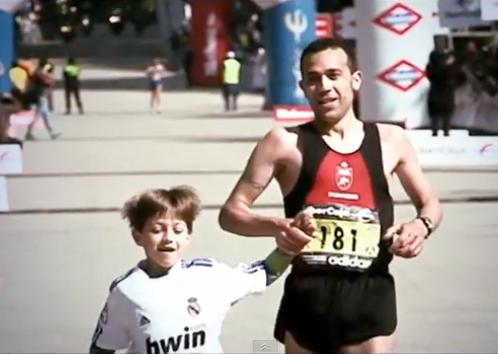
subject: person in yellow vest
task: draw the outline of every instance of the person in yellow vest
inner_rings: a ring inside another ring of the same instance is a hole
[[[222,69],[222,90],[224,101],[225,107],[225,111],[231,111],[229,110],[237,111],[237,100],[240,88],[241,67],[241,63],[237,60],[233,51],[227,51],[226,58],[223,62]]]
[[[74,97],[80,114],[84,113],[80,95],[80,82],[79,78],[81,71],[81,69],[79,65],[73,57],[69,57],[65,66],[63,70],[64,86],[65,96],[66,114],[71,114],[71,93]]]

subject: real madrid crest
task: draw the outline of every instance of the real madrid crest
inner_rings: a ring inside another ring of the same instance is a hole
[[[195,317],[200,314],[201,308],[196,297],[190,297],[188,300],[187,308],[187,312],[188,312],[190,316]]]

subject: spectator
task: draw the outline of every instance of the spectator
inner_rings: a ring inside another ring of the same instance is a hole
[[[237,100],[239,93],[240,88],[241,70],[241,63],[237,60],[233,51],[227,51],[226,58],[223,62],[222,73],[222,90],[224,101],[225,107],[225,111],[237,110]]]
[[[52,124],[52,114],[49,109],[48,102],[48,95],[51,89],[54,85],[54,79],[51,73],[46,71],[45,67],[47,63],[46,59],[41,59],[38,66],[31,79],[30,86],[30,94],[35,104],[35,118],[28,126],[27,131],[25,136],[25,140],[36,140],[36,139],[32,132],[34,126],[40,117],[42,118],[45,126],[52,140],[59,137],[60,133],[54,131]]]
[[[81,68],[74,57],[69,57],[65,66],[63,70],[64,86],[65,98],[66,114],[71,114],[71,95],[73,95],[75,99],[79,112],[79,114],[83,114],[84,112],[80,94],[80,78]]]
[[[445,136],[449,136],[450,124],[450,119],[454,112],[455,108],[455,67],[453,55],[445,52],[434,51],[430,53],[429,62],[426,67],[426,73],[430,83],[428,98],[428,111],[431,123],[432,135],[437,136],[441,124]]]

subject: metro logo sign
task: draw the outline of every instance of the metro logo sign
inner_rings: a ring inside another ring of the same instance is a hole
[[[408,91],[410,89],[420,82],[425,76],[425,72],[409,62],[405,60],[402,60],[380,73],[377,77],[379,80],[392,86],[404,92]]]
[[[395,4],[383,12],[373,20],[374,23],[380,26],[397,34],[402,35],[410,29],[417,23],[421,20],[422,16],[418,13],[412,9],[400,3]]]

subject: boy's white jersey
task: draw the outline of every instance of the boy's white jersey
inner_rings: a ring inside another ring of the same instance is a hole
[[[220,338],[223,321],[231,305],[246,295],[261,292],[266,288],[267,276],[263,261],[248,265],[242,264],[234,268],[210,259],[203,258],[190,261],[181,260],[171,269],[168,274],[157,278],[151,278],[140,268],[136,266],[112,283],[109,296],[103,309],[93,337],[93,344],[102,349],[117,350],[127,348],[130,353],[222,353]]]

